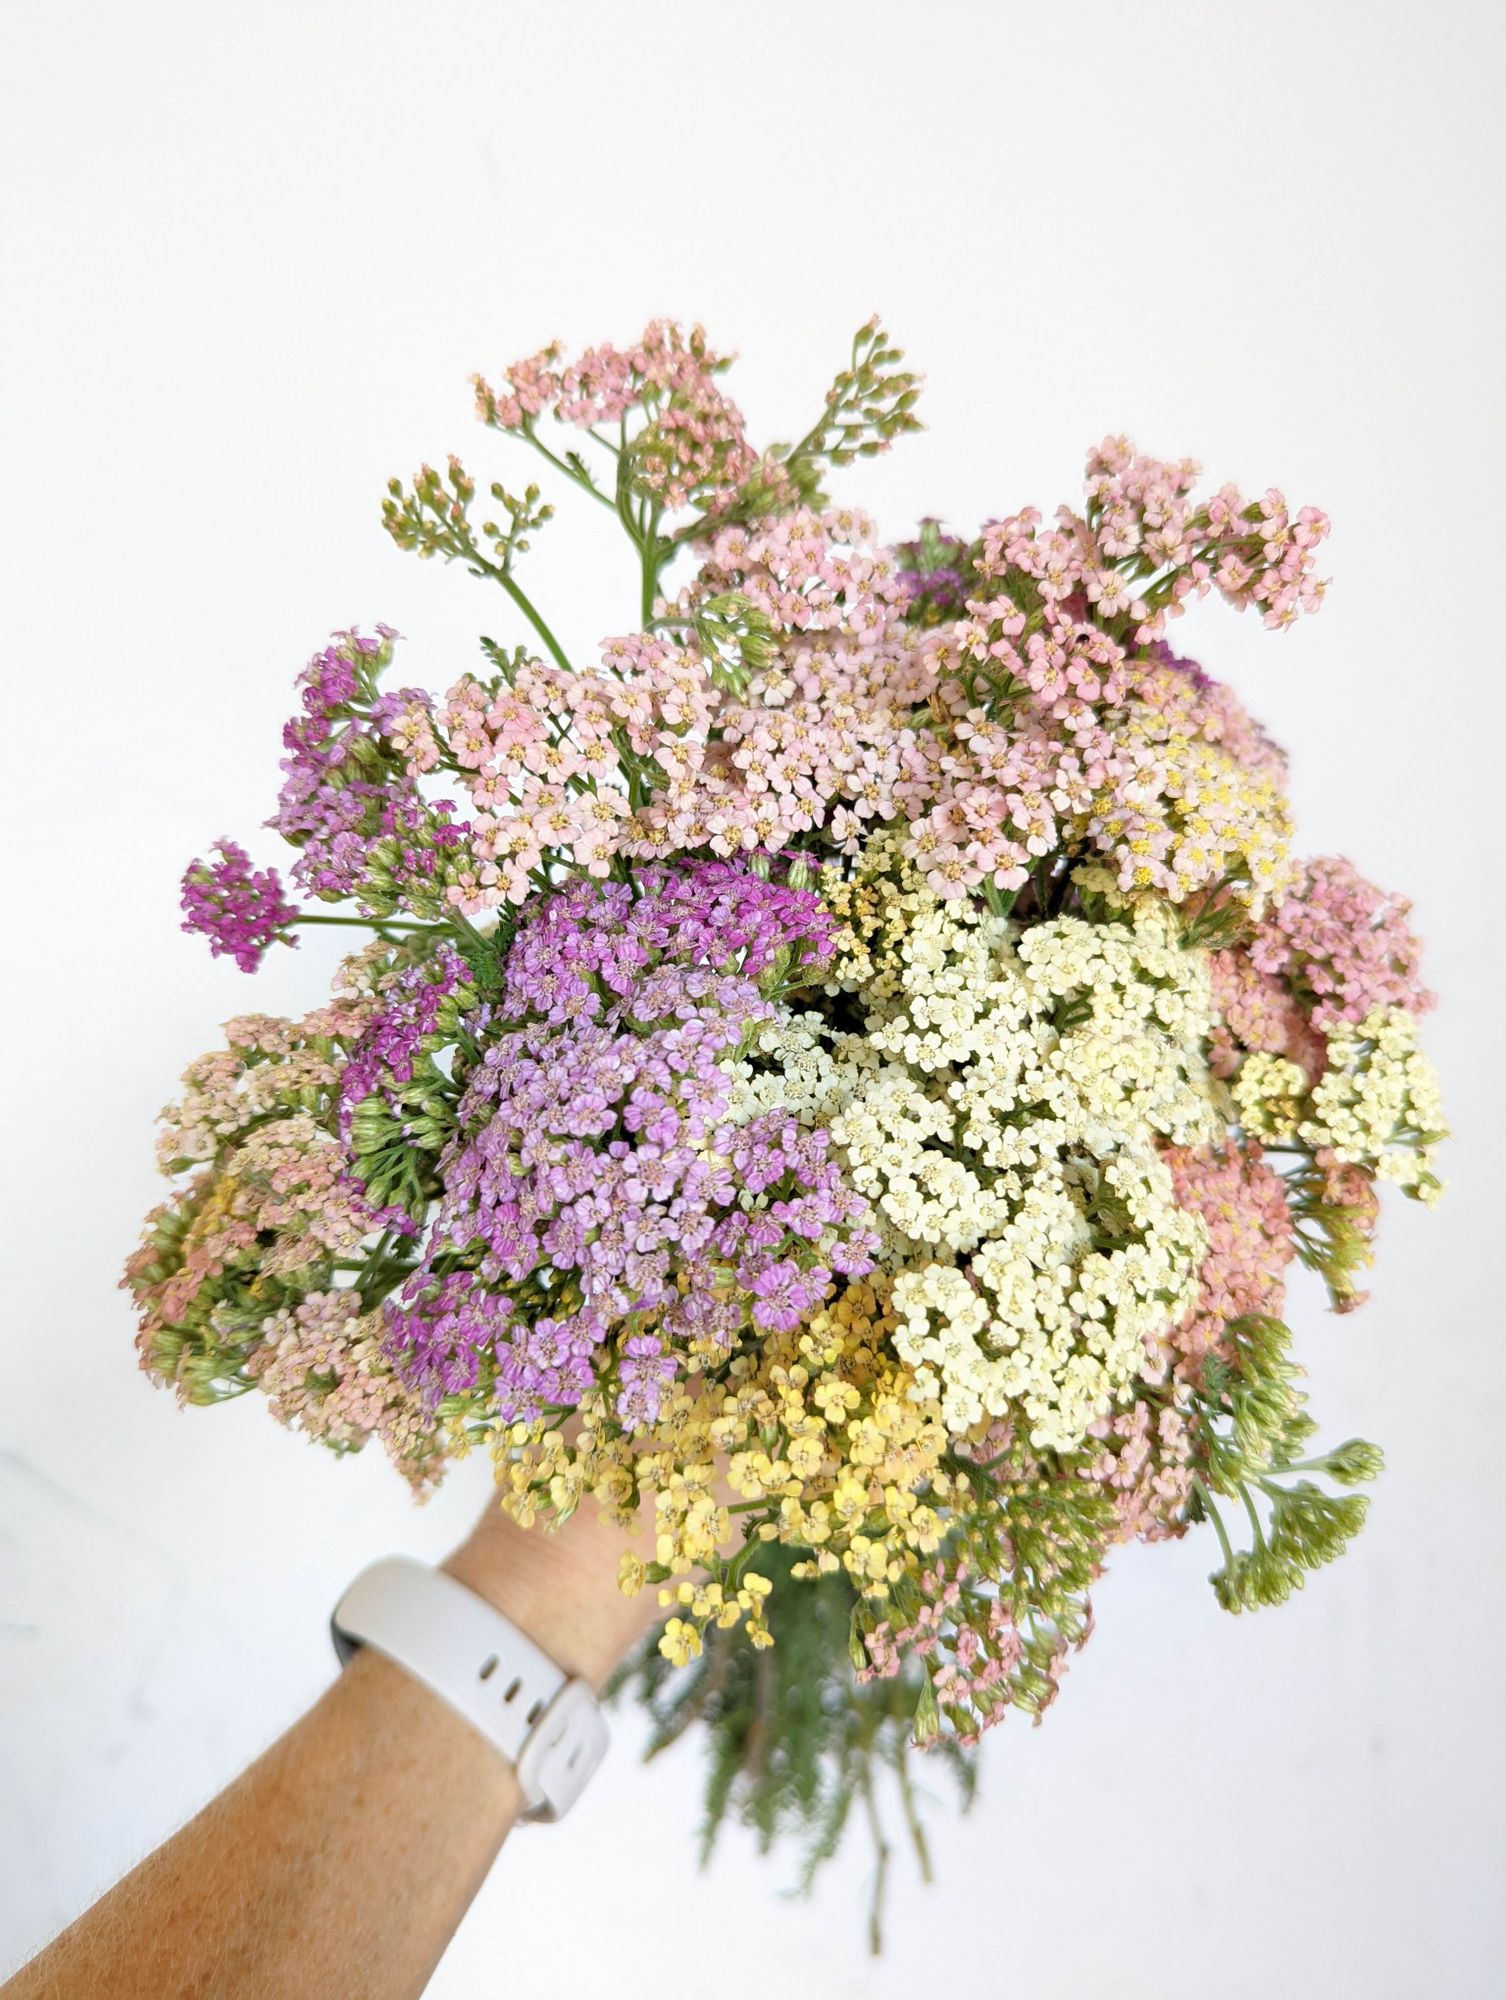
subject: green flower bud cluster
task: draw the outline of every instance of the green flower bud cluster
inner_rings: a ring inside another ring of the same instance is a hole
[[[1234,1362],[1210,1357],[1200,1390],[1202,1463],[1189,1510],[1191,1519],[1213,1521],[1225,1560],[1210,1578],[1220,1605],[1233,1612],[1284,1602],[1310,1573],[1337,1559],[1364,1524],[1369,1498],[1355,1493],[1331,1494],[1303,1474],[1319,1474],[1344,1489],[1368,1483],[1384,1469],[1381,1450],[1363,1439],[1351,1439],[1320,1456],[1298,1456],[1316,1429],[1296,1384],[1301,1372],[1290,1356],[1290,1331],[1281,1320],[1253,1315],[1228,1327]],[[1230,1497],[1244,1509],[1252,1532],[1252,1546],[1236,1552],[1213,1495]]]

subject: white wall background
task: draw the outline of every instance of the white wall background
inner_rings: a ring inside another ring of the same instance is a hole
[[[1188,635],[1292,747],[1302,837],[1414,895],[1443,1002],[1430,1032],[1458,1125],[1445,1207],[1388,1213],[1372,1306],[1336,1321],[1305,1291],[1295,1312],[1328,1433],[1382,1439],[1391,1463],[1359,1548],[1287,1609],[1235,1621],[1215,1609],[1199,1543],[1125,1555],[1098,1594],[1099,1629],[1044,1728],[995,1738],[976,1816],[936,1831],[940,1886],[924,1895],[899,1867],[886,1961],[863,1956],[861,1842],[805,1906],[736,1838],[704,1878],[692,1866],[696,1755],[635,1769],[635,1723],[569,1829],[516,1839],[430,1990],[443,1998],[693,1987],[724,1995],[899,1996],[942,1978],[978,1991],[1146,2000],[1497,1995],[1502,1989],[1502,1420],[1500,1233],[1502,195],[1501,12],[1487,0],[1268,0],[1264,6],[667,5],[10,0],[3,23],[5,711],[4,1323],[0,1407],[0,1969],[22,1957],[215,1790],[326,1682],[325,1610],[358,1564],[394,1546],[438,1556],[482,1499],[480,1466],[419,1514],[378,1459],[337,1464],[278,1430],[254,1404],[184,1415],[137,1376],[117,1270],[151,1201],[150,1118],[230,1012],[307,1006],[334,947],[274,955],[255,988],[175,928],[178,871],[220,832],[251,837],[270,807],[290,678],[331,627],[386,618],[409,636],[407,675],[440,686],[504,616],[479,582],[401,557],[375,522],[385,478],[449,448],[505,473],[499,442],[473,427],[466,378],[547,340],[629,339],[656,312],[696,318],[745,356],[734,390],[765,435],[801,429],[853,326],[878,306],[928,375],[927,432],[848,485],[896,533],[929,510],[956,522],[1076,493],[1083,449],[1108,429],[1332,511],[1334,591],[1321,618],[1282,638],[1208,607]],[[578,644],[633,623],[627,556],[568,505],[537,559],[538,589]]]

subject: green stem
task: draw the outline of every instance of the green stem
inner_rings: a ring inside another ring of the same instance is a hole
[[[662,510],[655,506],[643,522],[640,545],[642,553],[641,623],[646,626],[650,623],[660,575],[666,552],[658,533]]]
[[[466,934],[476,943],[485,946],[491,942],[485,934],[479,931],[476,927],[458,906],[453,906],[449,922],[452,927]]]
[[[615,512],[614,503],[591,479],[549,449],[532,429],[525,429],[523,433],[529,443],[544,457],[547,462],[580,487],[609,511]]]
[[[1240,1495],[1252,1527],[1256,1550],[1263,1550],[1265,1546],[1265,1539],[1260,1518],[1247,1485],[1241,1483],[1239,1489]]]
[[[1201,1479],[1194,1478],[1193,1486],[1216,1530],[1225,1560],[1225,1566],[1232,1574],[1235,1564],[1235,1554],[1220,1514],[1209,1490]]]
[[[869,1921],[869,1943],[871,1956],[878,1957],[882,1952],[882,1908],[887,1879],[890,1850],[879,1815],[873,1785],[871,1744],[864,1742],[858,1753],[862,1760],[861,1790],[864,1798],[865,1810],[876,1851],[876,1869]]]
[[[787,466],[796,462],[807,453],[823,445],[828,432],[853,406],[851,390],[846,396],[825,408],[814,424],[797,444],[783,454],[782,463]],[[855,375],[859,366],[859,356],[864,336],[861,332],[852,339],[849,358],[851,371]]]
[[[898,1741],[895,1764],[907,1827],[916,1853],[922,1879],[928,1886],[934,1881],[928,1843],[918,1813],[910,1767],[909,1745],[902,1735]]]
[[[566,672],[574,673],[572,664],[550,628],[527,595],[506,568],[488,564],[489,571],[502,585],[530,623],[559,666]]]
[[[1283,1487],[1277,1480],[1264,1476],[1259,1476],[1253,1482],[1258,1489],[1275,1503],[1288,1502],[1291,1497],[1289,1490]],[[1303,1469],[1299,1467],[1284,1467],[1276,1468],[1282,1474]],[[1320,1461],[1312,1469],[1326,1470],[1326,1464]]]
[[[293,921],[294,925],[318,925],[352,927],[375,930],[437,931],[445,926],[415,921],[401,920],[396,921],[375,918],[304,914],[300,913]]]

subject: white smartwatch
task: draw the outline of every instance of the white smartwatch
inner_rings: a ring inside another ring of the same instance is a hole
[[[568,1676],[502,1614],[451,1576],[409,1558],[389,1556],[366,1569],[350,1584],[331,1616],[332,1635],[342,1666],[364,1645],[382,1653],[448,1703],[514,1766],[531,1820],[559,1820],[571,1808],[605,1754],[609,1738],[606,1722],[588,1684]]]

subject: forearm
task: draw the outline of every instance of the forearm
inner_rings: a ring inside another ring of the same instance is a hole
[[[377,1653],[362,1653],[303,1717],[225,1792],[134,1871],[3,1989],[3,2000],[82,2000],[108,1991],[116,2000],[262,2000],[271,1993],[283,2000],[404,2000],[421,1992],[522,1807],[509,1764],[440,1700]],[[623,1539],[583,1519],[552,1539],[490,1524],[445,1566],[505,1611],[565,1668],[599,1685],[634,1635],[642,1611],[604,1591]]]
[[[442,1703],[381,1656],[364,1653],[305,1715],[234,1784],[99,1902],[5,1990],[5,2000],[68,2000],[108,1992],[124,2000],[277,1994],[308,2000],[359,1993],[383,2000],[419,1994],[518,1814],[520,1799],[508,1766]]]

